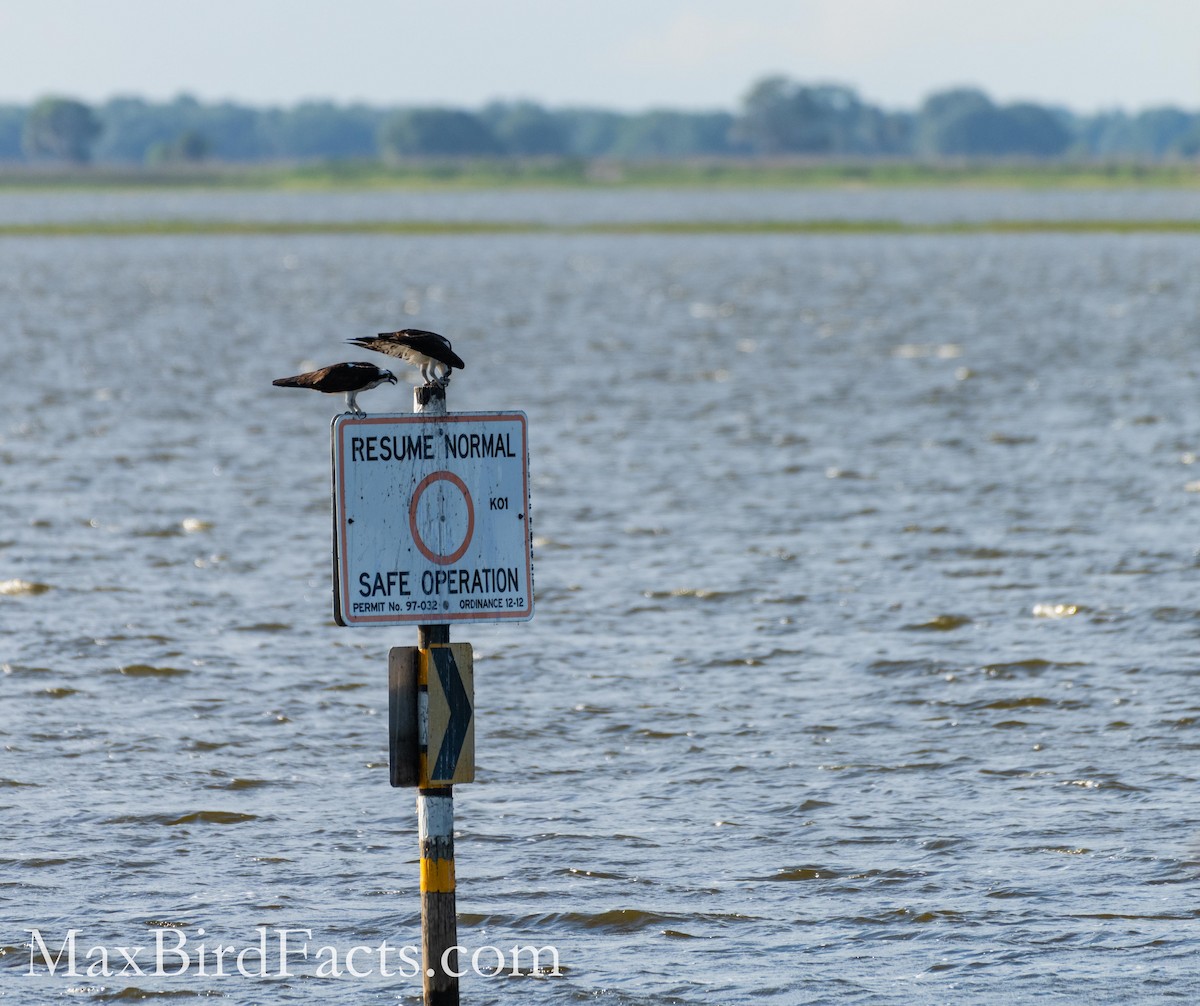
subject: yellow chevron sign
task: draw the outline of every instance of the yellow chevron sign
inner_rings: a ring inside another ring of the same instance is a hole
[[[418,694],[427,696],[425,742],[420,757],[419,786],[446,785],[473,782],[475,773],[473,695],[473,651],[470,643],[451,643],[418,650]]]

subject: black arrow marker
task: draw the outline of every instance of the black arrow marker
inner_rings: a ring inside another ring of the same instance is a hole
[[[453,777],[462,747],[467,735],[472,716],[472,708],[452,651],[449,647],[432,647],[431,656],[445,696],[450,713],[445,733],[430,778],[438,780],[449,779]]]

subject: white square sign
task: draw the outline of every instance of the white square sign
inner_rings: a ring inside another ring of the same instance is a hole
[[[527,452],[527,418],[523,412],[337,416],[332,425],[335,543],[334,566],[335,620],[343,626],[413,622],[425,624],[531,619],[533,598]]]

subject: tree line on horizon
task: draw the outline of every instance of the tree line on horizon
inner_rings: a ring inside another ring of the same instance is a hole
[[[1157,161],[1192,158],[1200,154],[1200,114],[1168,106],[1133,113],[1117,110],[1082,116],[1064,108],[1027,102],[999,104],[978,88],[960,87],[935,92],[914,111],[889,111],[865,101],[849,86],[805,83],[774,75],[753,84],[736,112],[660,110],[631,113],[595,108],[549,108],[532,101],[495,101],[475,111],[450,107],[385,107],[312,101],[289,107],[260,108],[230,102],[204,103],[186,95],[157,104],[137,97],[117,97],[95,107],[68,97],[46,97],[29,106],[0,105],[0,164],[59,162],[157,166],[172,164],[476,158],[563,158],[649,160],[774,157],[932,159],[1049,159]]]

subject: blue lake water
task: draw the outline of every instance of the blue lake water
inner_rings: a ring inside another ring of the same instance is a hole
[[[282,928],[310,930],[313,950],[420,942],[414,794],[387,785],[387,648],[415,643],[415,628],[338,628],[331,620],[329,422],[340,401],[269,384],[308,366],[371,357],[342,340],[408,325],[443,331],[468,363],[449,388],[452,411],[524,410],[529,416],[537,598],[531,623],[454,626],[475,647],[477,782],[455,788],[459,934],[464,947],[555,946],[563,977],[463,978],[464,1003],[721,1004],[1190,1001],[1200,994],[1197,641],[1200,612],[1199,239],[1188,235],[969,235],[2,238],[0,242],[0,486],[0,1001],[43,1003],[68,992],[102,1002],[156,993],[248,1003],[419,1002],[419,980],[381,975],[322,977],[299,961],[291,977],[30,974],[30,929],[57,946],[75,928],[80,949],[205,939],[243,948]],[[667,219],[675,215],[1025,218],[1035,215],[1196,216],[1191,193],[852,193],[795,194],[451,195],[392,201],[387,212],[421,218]],[[379,196],[3,196],[3,220],[166,213],[320,220],[383,213]],[[405,381],[361,396],[367,411],[409,411]]]

